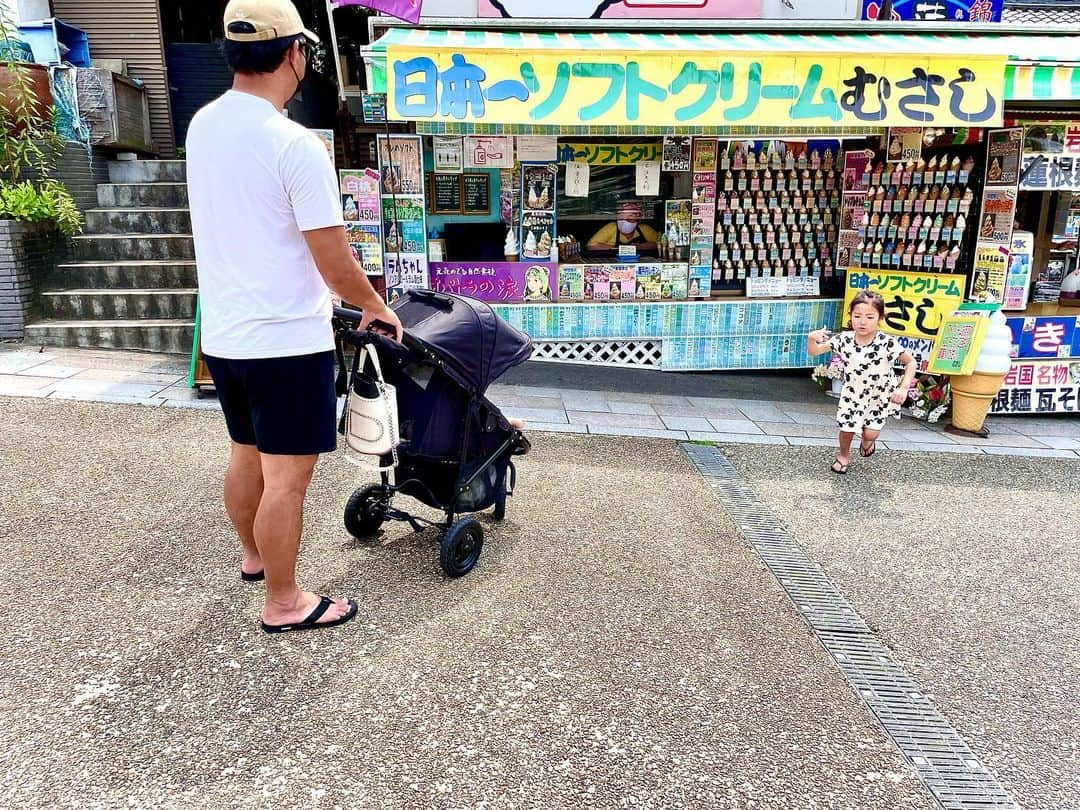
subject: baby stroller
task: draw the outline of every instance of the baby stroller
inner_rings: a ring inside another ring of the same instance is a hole
[[[424,290],[411,290],[392,306],[405,328],[401,344],[373,332],[356,331],[362,313],[336,307],[334,321],[341,367],[338,384],[340,394],[346,383],[342,343],[376,351],[387,383],[396,387],[400,440],[394,473],[381,472],[381,483],[358,488],[349,499],[344,514],[345,529],[357,539],[372,539],[386,520],[406,521],[418,532],[428,525],[441,527],[440,563],[448,577],[463,577],[477,564],[484,538],[482,525],[473,517],[457,518],[460,514],[480,512],[493,507],[495,520],[504,518],[507,498],[516,485],[516,470],[511,458],[528,453],[531,444],[484,395],[489,385],[506,371],[529,358],[533,350],[531,339],[499,318],[488,304],[468,298]],[[435,523],[418,518],[395,506],[394,499],[400,493],[445,513],[445,522]],[[357,385],[359,368],[354,357],[349,385]],[[386,456],[383,467],[393,462]]]

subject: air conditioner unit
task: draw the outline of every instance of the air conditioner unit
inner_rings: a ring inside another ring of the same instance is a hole
[[[97,68],[78,68],[76,72],[76,81],[79,115],[90,127],[92,143],[97,146],[110,147],[143,152],[154,152],[146,88],[142,84],[109,70]]]

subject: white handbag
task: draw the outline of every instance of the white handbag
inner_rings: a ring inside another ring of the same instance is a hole
[[[345,438],[347,450],[345,459],[366,469],[382,472],[394,469],[398,465],[397,447],[400,442],[398,422],[398,412],[395,387],[386,383],[383,376],[377,352],[365,346],[358,349],[346,406]],[[392,456],[392,465],[388,467],[380,466],[381,458],[388,454]],[[371,377],[364,372],[369,358],[375,373]]]

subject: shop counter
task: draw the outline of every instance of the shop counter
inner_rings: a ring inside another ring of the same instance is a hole
[[[596,353],[539,352],[540,357],[610,365],[620,360],[602,347],[623,344],[648,345],[649,350],[636,365],[650,365],[666,371],[756,370],[812,367],[815,361],[806,354],[806,333],[820,327],[840,328],[841,299],[764,300],[714,299],[707,301],[642,301],[611,303],[495,304],[496,312],[514,326],[530,335],[544,349],[556,344],[598,347]]]

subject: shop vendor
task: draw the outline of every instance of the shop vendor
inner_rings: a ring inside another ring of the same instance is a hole
[[[616,222],[606,224],[591,237],[586,245],[589,252],[614,252],[621,246],[633,245],[639,253],[655,251],[657,246],[658,232],[644,221],[644,206],[637,200],[626,200],[618,204]]]

